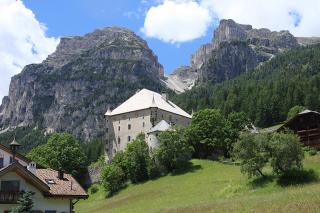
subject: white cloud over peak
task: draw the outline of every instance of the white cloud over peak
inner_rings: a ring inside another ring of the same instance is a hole
[[[217,19],[234,19],[237,23],[250,24],[255,28],[268,28],[272,30],[288,30],[296,36],[320,36],[320,24],[319,20],[320,8],[320,0],[314,0],[303,1],[299,0],[217,0],[165,0],[159,2],[156,6],[152,6],[147,12],[143,29],[146,36],[156,38],[166,42],[176,43],[188,41],[198,38],[204,35],[212,23]]]
[[[147,12],[144,24],[142,31],[146,36],[150,37],[157,38],[163,41],[173,43],[177,43],[189,41],[205,35],[208,28],[212,21],[212,17],[209,10],[203,7],[198,3],[194,1],[186,0],[165,0],[157,6],[151,7]]]
[[[4,95],[8,94],[10,80],[12,76],[20,72],[23,67],[28,64],[41,62],[43,60],[51,53],[55,50],[59,40],[54,38],[47,37],[45,33],[46,29],[45,26],[38,21],[32,11],[25,6],[21,0],[0,0],[0,74],[0,101]]]

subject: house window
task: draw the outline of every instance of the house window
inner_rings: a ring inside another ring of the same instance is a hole
[[[131,140],[131,136],[128,136],[128,142],[132,141]]]
[[[128,130],[131,130],[131,124],[128,124]]]
[[[145,122],[144,123],[143,121],[142,126],[145,127]]]
[[[54,180],[52,179],[45,179],[46,183],[49,184],[56,184]]]
[[[120,131],[120,126],[118,126],[118,131]]]
[[[19,192],[20,190],[20,182],[18,181],[1,181],[1,191],[6,192]]]
[[[121,140],[120,141],[120,137],[118,137],[118,144],[120,144]]]
[[[2,158],[0,158],[0,169],[4,167],[4,159]]]

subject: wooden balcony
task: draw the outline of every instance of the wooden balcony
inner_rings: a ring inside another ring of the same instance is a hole
[[[0,204],[12,204],[17,203],[18,199],[20,198],[21,192],[1,192],[0,190]]]
[[[311,146],[316,148],[320,148],[320,128],[315,128],[317,129],[312,129],[299,131],[297,132],[300,138],[301,142],[305,145]]]

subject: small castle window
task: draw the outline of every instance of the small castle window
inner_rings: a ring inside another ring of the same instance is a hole
[[[128,124],[128,130],[131,130],[131,124]]]
[[[120,144],[121,140],[119,136],[118,139],[118,144]]]
[[[145,122],[144,123],[143,121],[142,126],[145,127]]]
[[[128,142],[132,141],[131,140],[131,136],[128,136]]]
[[[118,131],[120,131],[120,126],[118,126]]]
[[[109,131],[109,129],[107,127],[106,130],[107,134]]]

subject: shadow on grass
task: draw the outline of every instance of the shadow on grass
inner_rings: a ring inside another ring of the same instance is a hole
[[[181,175],[183,174],[197,171],[198,170],[202,169],[202,166],[200,165],[195,165],[191,162],[188,162],[179,169],[177,169],[170,174],[173,176]]]
[[[278,178],[277,183],[281,186],[285,187],[286,186],[298,185],[305,184],[313,182],[319,181],[319,177],[317,173],[312,169],[307,170],[299,169],[292,169],[286,172]]]
[[[273,182],[275,178],[275,176],[271,175],[267,175],[265,176],[261,176],[257,178],[256,178],[249,182],[249,184],[252,188],[256,189],[254,188],[259,188],[263,187],[269,183]]]

